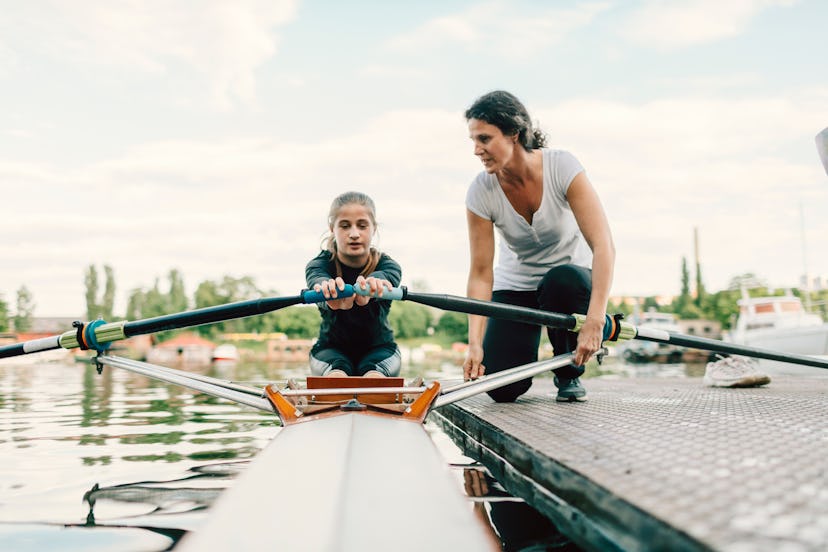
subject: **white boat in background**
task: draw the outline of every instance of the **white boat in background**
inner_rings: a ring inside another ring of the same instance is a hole
[[[239,357],[239,354],[236,346],[232,344],[220,344],[212,351],[212,361],[237,361]]]
[[[673,363],[682,361],[683,349],[675,345],[648,341],[630,341],[623,344],[621,354],[625,361],[632,362],[669,362]],[[633,315],[634,323],[641,327],[679,333],[680,329],[675,315],[671,313],[650,311]]]
[[[738,301],[739,313],[735,326],[724,338],[728,341],[742,345],[764,348],[782,352],[807,355],[828,355],[828,326],[819,315],[806,312],[800,299],[789,293],[783,296],[748,297],[747,293],[743,290],[743,298]]]

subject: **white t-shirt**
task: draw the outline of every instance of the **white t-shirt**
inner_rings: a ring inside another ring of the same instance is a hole
[[[501,236],[498,261],[494,269],[493,290],[514,290],[519,291],[536,290],[546,272],[554,266],[569,264],[590,268],[592,264],[592,253],[579,228],[566,198],[566,194],[574,177],[585,169],[571,153],[562,150],[542,149],[543,161],[543,194],[540,206],[535,214],[531,225],[513,208],[502,189],[495,175],[482,172],[476,177],[467,191],[466,206],[472,213],[492,222]]]

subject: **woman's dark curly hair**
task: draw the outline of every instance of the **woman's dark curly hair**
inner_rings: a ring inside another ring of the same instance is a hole
[[[477,119],[498,127],[506,136],[518,135],[518,140],[522,147],[527,151],[544,147],[546,143],[546,137],[540,129],[533,129],[531,120],[527,110],[517,97],[506,91],[492,91],[480,97],[466,110],[465,115],[466,120]]]

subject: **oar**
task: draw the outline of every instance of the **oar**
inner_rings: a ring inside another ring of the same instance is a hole
[[[674,332],[636,326],[607,315],[604,331],[604,341],[611,341],[635,339],[660,343],[664,343],[728,354],[732,354],[828,369],[828,361],[817,357],[782,352],[736,344],[708,338],[690,336]],[[400,294],[402,299],[415,302],[445,310],[504,319],[531,324],[561,328],[576,332],[580,330],[585,321],[585,315],[579,314],[569,315],[510,305],[455,296],[423,293],[412,293],[402,286]]]
[[[123,321],[108,323],[99,319],[84,325],[76,322],[76,329],[61,334],[0,347],[0,359],[61,348],[70,349],[80,347],[101,351],[107,349],[112,342],[130,337],[162,331],[196,326],[263,314],[301,303],[309,304],[327,300],[322,293],[304,289],[299,295],[287,297],[274,297],[248,300],[134,321]],[[347,284],[344,290],[338,292],[338,298],[344,298],[354,294],[353,286]]]
[[[220,380],[210,381],[195,377],[189,373],[117,356],[100,355],[97,360],[102,364],[123,369],[161,381],[177,385],[200,392],[256,408],[268,412],[273,412],[273,408],[269,402],[261,396],[262,392],[258,390],[257,396],[249,390],[242,390],[235,388]]]

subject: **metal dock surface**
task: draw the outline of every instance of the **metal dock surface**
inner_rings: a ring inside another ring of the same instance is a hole
[[[466,400],[433,413],[432,417],[470,457],[480,460],[513,495],[518,496],[552,519],[560,529],[581,546],[591,550],[619,550],[828,551],[828,374],[816,370],[814,375],[774,375],[769,387],[726,390],[704,387],[700,378],[587,379],[588,403],[555,403],[552,380],[536,378],[532,389],[514,404],[498,404],[485,395]]]

